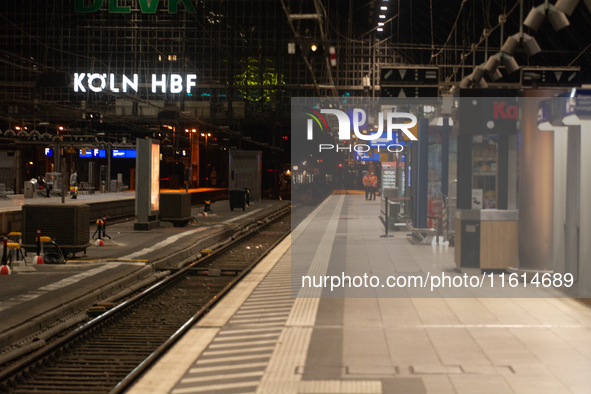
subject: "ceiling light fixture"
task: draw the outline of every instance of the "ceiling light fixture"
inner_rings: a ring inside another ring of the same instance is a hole
[[[513,57],[501,51],[491,56],[487,62],[484,68],[489,75],[493,74],[494,76],[501,62],[504,66],[508,73],[512,73],[518,70],[519,66]]]
[[[536,54],[541,52],[541,49],[534,37],[524,33],[522,37],[519,35],[522,33],[517,33],[509,37],[508,37],[501,49],[502,51],[510,56],[513,56],[520,43],[530,57]]]
[[[579,2],[579,0],[558,0],[555,5],[556,9],[561,12],[565,13],[566,15],[570,16],[576,7]]]
[[[556,32],[570,25],[569,21],[564,12],[562,12],[553,5],[549,4],[544,4],[532,8],[523,23],[526,26],[537,31],[547,15],[548,19]]]

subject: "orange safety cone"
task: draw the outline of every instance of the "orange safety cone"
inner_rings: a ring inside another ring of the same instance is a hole
[[[4,234],[3,241],[3,255],[1,264],[0,269],[0,275],[10,275],[11,271],[10,272],[10,268],[7,264],[8,257],[7,254],[7,250],[8,238],[6,234]]]
[[[41,232],[40,228],[37,228],[37,251],[36,249],[37,254],[35,258],[35,264],[44,264],[43,258],[41,255]]]

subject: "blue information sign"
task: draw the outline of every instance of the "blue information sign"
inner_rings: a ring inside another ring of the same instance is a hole
[[[105,158],[106,156],[106,149],[79,149],[79,157],[82,158]]]
[[[386,147],[390,145],[397,144],[399,143],[398,137],[398,133],[393,131],[392,135],[393,139],[388,141],[387,136],[387,132],[383,131],[381,137],[373,140],[360,142],[361,143],[366,143],[371,147]]]
[[[112,152],[112,157],[115,158],[136,158],[136,150],[120,149],[113,149]]]
[[[358,161],[379,161],[379,154],[375,153],[363,152],[359,152],[361,153],[355,154],[355,160]]]

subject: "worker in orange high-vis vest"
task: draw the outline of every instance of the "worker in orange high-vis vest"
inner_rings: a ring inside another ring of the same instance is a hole
[[[365,192],[365,199],[368,200],[368,195],[370,194],[371,186],[371,177],[369,173],[368,171],[363,178],[363,184]]]
[[[373,196],[373,200],[377,199],[376,198],[376,194],[378,186],[378,179],[376,175],[372,172],[371,175],[371,186],[370,199],[372,199],[371,197]]]

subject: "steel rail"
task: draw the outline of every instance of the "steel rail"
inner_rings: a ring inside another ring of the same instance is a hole
[[[261,261],[280,243],[292,232],[289,231],[277,240],[260,256],[237,276],[234,280],[229,283],[212,299],[205,305],[190,319],[181,327],[165,342],[161,345],[117,385],[109,394],[120,394],[124,392],[150,367],[163,355],[196,323],[245,276]]]
[[[272,215],[265,217],[269,220],[263,224],[255,226],[226,245],[211,253],[196,260],[168,277],[102,314],[44,348],[25,359],[0,372],[0,382],[5,383],[30,367],[35,365],[46,357],[70,344],[111,321],[140,303],[176,284],[193,267],[207,262],[246,238],[257,233],[257,231],[270,225],[280,218],[291,212],[291,208],[285,208]],[[199,318],[219,300],[218,294],[197,312]],[[233,285],[255,266],[251,264],[242,274],[225,286],[221,293],[227,294],[226,288],[231,284]],[[168,340],[164,343],[172,343],[177,340],[182,329],[190,326],[189,322],[194,322],[196,314],[174,334],[174,341]],[[141,371],[145,371],[145,360],[131,373],[134,377]],[[157,350],[148,358],[157,359],[162,353],[164,348],[159,351]],[[125,381],[126,387],[131,382],[131,378],[126,378],[115,387],[119,387]],[[269,248],[262,256],[266,256],[273,248]],[[288,231],[281,239],[285,238],[289,233]],[[258,257],[256,262],[261,261]],[[134,373],[139,367],[140,369]]]

